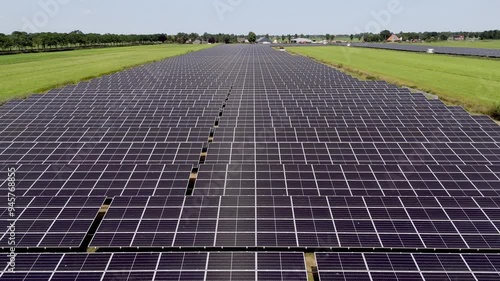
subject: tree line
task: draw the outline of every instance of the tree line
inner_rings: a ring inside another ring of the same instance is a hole
[[[19,31],[15,31],[8,35],[0,33],[0,50],[4,52],[16,52],[47,51],[61,49],[89,48],[94,47],[135,45],[169,43],[176,43],[183,44],[193,42],[198,40],[210,43],[234,43],[238,42],[238,36],[233,34],[213,34],[205,33],[201,35],[194,33],[180,33],[171,35],[163,34],[132,34],[128,35],[118,34],[107,34],[85,33],[78,30],[68,33],[43,32],[41,33],[30,33]]]
[[[447,40],[456,36],[463,36],[465,40],[473,39],[478,40],[500,40],[500,30],[491,30],[480,32],[404,32],[394,33],[388,30],[384,30],[377,34],[370,33],[350,34],[343,34],[333,35],[329,34],[323,35],[299,34],[277,35],[272,35],[266,34],[257,36],[252,32],[246,37],[251,42],[255,42],[255,38],[258,37],[274,38],[283,42],[291,42],[292,39],[297,38],[301,38],[321,40],[333,41],[337,38],[348,39],[352,41],[356,38],[361,41],[368,42],[384,42],[393,34],[397,35],[399,38],[403,38],[405,41],[409,40],[425,41],[427,42]]]
[[[463,36],[465,40],[471,39],[488,40],[496,40],[500,39],[500,30],[487,30],[489,31],[477,32],[403,32],[395,33],[399,38],[403,38],[404,41],[408,40],[412,41],[417,40],[429,42],[436,41],[443,41],[447,40],[456,36]],[[385,41],[393,34],[390,30],[385,30],[378,34],[368,33],[364,33],[353,35],[351,35],[351,41],[353,37],[362,40],[366,42],[380,42]]]
[[[215,34],[206,33],[202,34],[194,33],[179,33],[170,35],[164,34],[132,34],[128,35],[118,34],[108,34],[84,33],[77,30],[69,33],[56,33],[52,32],[30,33],[16,31],[8,35],[0,33],[0,51],[7,52],[19,52],[42,51],[64,49],[87,48],[109,46],[119,46],[148,44],[171,43],[176,43],[180,44],[191,43],[196,41],[208,43],[242,43],[246,39],[254,43],[258,36],[254,33],[247,35],[225,34],[221,33]],[[455,36],[464,36],[465,40],[473,38],[475,39],[488,40],[500,39],[500,30],[490,30],[481,32],[400,32],[395,35],[406,40],[417,40],[428,41],[448,40],[448,38]],[[386,41],[393,33],[387,29],[378,34],[368,33],[345,35],[337,35],[340,37],[348,37],[352,40],[355,38],[368,42],[377,42]],[[289,34],[287,35],[277,35],[273,37],[284,42],[291,42],[291,38],[323,38],[329,41],[336,39],[335,35],[319,35]],[[269,34],[263,35],[264,37],[270,38]]]

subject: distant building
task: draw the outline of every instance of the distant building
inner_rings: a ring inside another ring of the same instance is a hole
[[[463,41],[465,40],[465,36],[463,35],[455,35],[454,37],[453,35],[453,40],[458,41]]]
[[[192,42],[194,43],[191,44],[202,44],[202,41],[198,39]]]
[[[400,42],[403,40],[396,35],[394,34],[390,36],[387,40],[387,42]]]
[[[313,43],[313,41],[309,39],[303,38],[296,38],[291,40],[292,43],[301,44],[309,44]]]
[[[265,37],[263,37],[259,38],[257,41],[256,39],[256,43],[261,44],[271,44],[271,40],[270,39]]]

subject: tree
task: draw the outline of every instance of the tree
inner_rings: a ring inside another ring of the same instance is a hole
[[[195,33],[192,33],[188,35],[189,39],[189,40],[194,41],[198,39],[200,37],[199,34]]]
[[[248,35],[248,41],[251,43],[255,43],[257,39],[256,36],[257,35],[253,32],[250,32]]]
[[[15,31],[11,34],[11,38],[14,45],[16,47],[19,49],[26,49],[26,47],[31,47],[32,45],[31,37],[25,32]]]
[[[416,40],[420,39],[420,34],[415,32],[413,32],[403,33],[405,32],[401,33],[401,37],[402,37],[406,40],[411,40],[409,41]]]
[[[327,41],[330,41],[330,34],[326,34],[326,36],[325,36]]]
[[[445,33],[441,33],[439,36],[439,39],[443,41],[444,41],[448,40],[449,36],[449,35]]]
[[[438,33],[436,32],[424,32],[422,35],[422,39],[426,41],[435,41],[437,39],[438,35]]]
[[[226,34],[224,35],[223,36],[223,40],[225,44],[230,44],[231,42],[231,36]]]
[[[391,37],[392,33],[392,32],[388,30],[384,30],[380,32],[380,40],[385,41]]]
[[[364,36],[364,41],[367,42],[377,42],[381,41],[381,35],[377,34],[375,34],[369,33]]]
[[[176,37],[176,42],[180,44],[185,44],[189,39],[189,35],[186,33],[179,32]]]
[[[167,35],[165,34],[161,34],[158,36],[158,40],[163,43],[165,43],[167,40]]]
[[[0,33],[0,48],[4,50],[10,50],[12,48],[13,44],[10,36],[3,34]]]
[[[87,43],[87,36],[82,32],[78,30],[74,31],[69,34],[69,41],[71,44],[78,45],[86,45]]]
[[[352,33],[350,36],[350,40],[353,41],[354,37],[354,35]]]

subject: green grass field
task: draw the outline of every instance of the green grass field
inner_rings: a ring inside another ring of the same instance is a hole
[[[402,43],[405,44],[419,45],[438,46],[454,47],[475,48],[496,49],[500,49],[500,40],[479,40],[474,42],[470,41],[442,41],[436,42],[414,43]]]
[[[48,53],[25,54],[0,56],[0,104],[14,98],[24,97],[30,94],[42,92],[57,87],[93,78],[150,62],[161,60],[169,57],[176,56],[211,47],[210,45],[157,45],[151,46],[120,47]]]
[[[329,46],[321,47],[294,47],[288,48],[290,52],[307,56],[327,64],[342,68],[348,72],[355,73],[365,77],[384,80],[393,83],[423,90],[437,95],[445,102],[460,105],[473,112],[489,114],[495,117],[495,111],[500,109],[500,60],[492,59],[425,54],[383,50]]]

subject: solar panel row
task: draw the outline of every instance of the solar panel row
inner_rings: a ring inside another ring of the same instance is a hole
[[[391,44],[369,43],[351,43],[351,46],[367,48],[372,48],[394,50],[402,51],[419,52],[426,52],[430,49],[434,49],[434,53],[441,54],[451,55],[474,56],[500,58],[500,50],[494,49],[472,48],[455,47],[437,46],[432,46],[417,44],[419,45],[403,44]]]
[[[416,52],[423,53],[428,52],[429,49],[432,49],[434,53],[448,55],[473,56],[479,57],[483,57],[500,58],[500,50],[496,49],[479,48],[467,47],[460,47],[436,46],[421,44],[405,44],[383,43],[371,43],[363,42],[357,43],[350,42],[352,43],[333,43],[333,45],[340,46],[346,46],[366,48],[382,49],[391,50],[411,52]],[[296,47],[300,45],[294,44],[277,44],[273,47]],[[321,47],[325,45],[319,44],[311,44],[306,47]]]
[[[303,253],[296,253],[264,252],[260,253],[238,252],[224,252],[166,253],[139,253],[53,254],[18,254],[19,263],[16,264],[16,273],[4,273],[0,276],[0,280],[17,281],[38,281],[42,280],[59,281],[75,280],[86,281],[108,281],[117,280],[124,281],[151,280],[218,281],[223,280],[246,281],[303,281],[307,280]]]
[[[500,183],[500,166],[472,165],[360,165],[354,161],[352,165],[301,165],[259,164],[205,164],[200,166],[194,186],[194,194],[203,196],[210,195],[273,195],[374,196],[499,196],[497,187]],[[19,174],[17,188],[17,194],[24,197],[41,196],[105,196],[109,197],[120,196],[163,196],[172,195],[183,196],[188,185],[193,165],[89,165],[23,165],[18,168]],[[6,190],[7,182],[1,185]]]
[[[489,281],[498,280],[500,277],[500,255],[496,254],[453,254],[389,253],[317,253],[316,255],[320,279],[322,281],[364,281],[368,281],[425,280],[466,280]]]
[[[221,197],[189,197],[184,200],[174,197],[127,198],[123,197],[116,199],[108,212],[91,245],[95,247],[116,247],[126,245],[130,247],[157,247],[163,245],[174,247],[294,247],[302,248],[312,247],[330,248],[408,248],[495,249],[500,248],[500,238],[498,229],[500,225],[499,198],[476,197],[437,197],[308,197],[304,196],[290,197],[279,196],[271,197],[235,197],[226,195]]]

